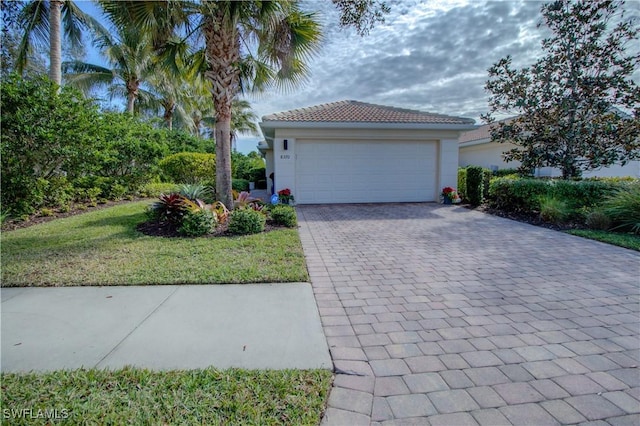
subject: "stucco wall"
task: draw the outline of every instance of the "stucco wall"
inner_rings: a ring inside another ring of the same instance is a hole
[[[520,162],[515,161],[507,163],[502,158],[502,153],[516,147],[514,144],[500,144],[496,142],[492,142],[468,146],[461,146],[459,149],[459,166],[464,167],[471,165],[476,165],[491,169],[493,165],[501,169],[519,167]],[[616,165],[583,173],[583,177],[612,177],[631,176],[640,178],[640,161],[633,161],[624,166]],[[561,176],[561,170],[549,167],[543,167],[536,171],[536,176],[547,176],[556,177]]]

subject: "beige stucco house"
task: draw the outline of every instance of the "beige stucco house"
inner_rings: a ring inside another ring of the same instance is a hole
[[[274,175],[274,181],[268,180],[269,190],[276,192],[289,187],[298,204],[438,201],[442,187],[457,185],[458,139],[463,131],[475,128],[473,119],[443,115],[347,100],[263,116],[260,126],[265,139],[258,147],[266,159],[267,176]]]
[[[502,154],[516,147],[515,144],[491,142],[490,125],[483,125],[473,130],[462,133],[459,139],[459,165],[462,167],[473,165],[481,166],[493,170],[519,167],[520,163],[516,161],[508,162],[504,161]],[[640,178],[640,161],[631,161],[624,166],[614,165],[582,173],[584,177],[615,177],[630,176]],[[535,170],[535,176],[546,177],[556,177],[561,176],[561,170],[550,167],[543,167]]]

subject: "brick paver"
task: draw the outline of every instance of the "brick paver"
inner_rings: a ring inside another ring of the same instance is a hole
[[[488,215],[461,207],[411,203],[407,204],[299,206],[300,234],[319,310],[336,371],[336,375],[323,423],[327,425],[358,424],[558,424],[590,422],[594,424],[637,424],[640,407],[640,255],[632,251]]]

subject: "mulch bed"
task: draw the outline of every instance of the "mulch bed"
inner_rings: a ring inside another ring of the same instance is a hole
[[[145,235],[152,236],[170,238],[174,238],[179,237],[184,238],[184,236],[178,233],[178,227],[174,224],[166,222],[151,221],[142,223],[137,226],[137,230]],[[212,237],[233,237],[238,235],[228,232],[228,224],[222,224],[217,227],[215,232],[213,233],[201,236],[205,238]],[[286,227],[278,225],[269,220],[266,221],[264,233],[280,229],[286,229]]]
[[[559,231],[564,231],[576,229],[589,229],[583,223],[577,222],[568,222],[557,224],[545,222],[540,218],[538,214],[533,213],[509,212],[489,207],[485,205],[474,207],[470,205],[463,205],[468,209],[480,211],[489,214],[529,224]]]

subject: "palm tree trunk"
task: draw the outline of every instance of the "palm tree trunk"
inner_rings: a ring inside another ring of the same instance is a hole
[[[59,87],[61,84],[61,23],[61,11],[64,1],[65,0],[51,0],[49,13],[50,35],[50,71],[49,75],[51,80],[55,82]]]
[[[215,135],[216,145],[216,198],[230,208],[233,207],[231,168],[231,143],[230,139],[231,129],[231,112],[232,102],[239,89],[240,73],[237,65],[240,61],[240,40],[235,26],[231,23],[226,22],[224,12],[220,11],[216,14],[206,17],[204,29],[206,48],[206,58],[209,68],[205,75],[212,83],[212,94],[216,117]]]
[[[126,83],[127,91],[127,112],[132,115],[134,114],[134,105],[136,100],[138,96],[139,82],[137,81],[129,81]]]

